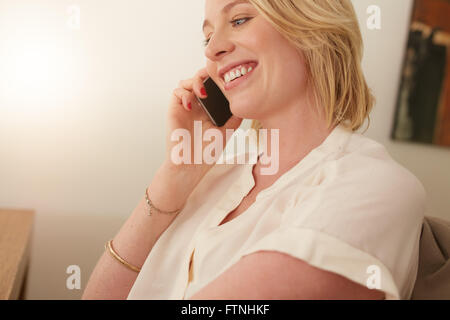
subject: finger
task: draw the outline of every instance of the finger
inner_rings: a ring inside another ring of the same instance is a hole
[[[205,68],[199,69],[196,74],[196,76],[202,79],[203,80],[207,79],[209,76],[208,72],[207,71],[206,66]]]
[[[179,82],[179,87],[193,92],[196,96],[203,98],[206,98],[206,90],[204,87],[203,82],[200,77],[196,77],[188,80],[183,80]]]
[[[177,97],[180,104],[188,111],[192,109],[192,105],[191,100],[192,102],[191,93],[191,92],[185,89],[181,88],[176,88],[173,92],[174,96],[176,96]]]
[[[206,80],[209,76],[205,67],[201,69],[200,70],[199,69],[194,78],[193,85],[193,89],[196,95],[203,98],[206,98],[207,96],[206,88],[204,86],[204,80]]]
[[[203,81],[209,77],[209,75],[207,72],[206,68],[201,68],[203,69],[198,70],[194,76],[193,78],[179,81],[178,85],[180,88],[184,88],[184,89],[193,91],[196,96],[201,97],[205,98],[207,94],[203,94],[207,91],[204,88],[202,92],[203,85]]]
[[[184,80],[180,80],[178,84],[178,87],[188,90],[192,90],[193,86],[193,79],[188,79]]]
[[[201,77],[195,77],[193,81],[193,90],[196,96],[197,96],[204,99],[205,97],[206,99],[207,95],[206,89],[204,85],[204,83]]]
[[[179,83],[179,87],[189,91],[191,92],[191,91],[197,96],[202,98],[206,98],[206,90],[204,87],[203,82],[201,78],[196,76],[197,77],[191,78],[193,79],[181,80]]]

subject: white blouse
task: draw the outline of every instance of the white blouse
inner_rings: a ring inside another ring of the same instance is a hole
[[[426,193],[420,181],[410,172],[392,159],[382,144],[338,125],[322,143],[269,187],[259,192],[254,203],[244,212],[225,224],[219,226],[220,222],[235,208],[254,186],[253,169],[254,163],[240,164],[216,164],[204,177],[193,191],[184,208],[157,241],[148,256],[129,294],[127,299],[187,299],[224,272],[244,256],[262,250],[271,250],[285,253],[302,260],[315,267],[341,275],[359,284],[384,291],[387,299],[409,299],[415,283],[418,267],[419,242],[426,205]],[[245,132],[251,137],[251,143],[256,143],[256,135],[252,129]],[[192,256],[192,271],[189,267]]]

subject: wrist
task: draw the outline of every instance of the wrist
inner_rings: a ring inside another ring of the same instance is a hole
[[[186,168],[165,162],[161,165],[147,189],[150,200],[154,205],[156,207],[164,211],[173,211],[184,207],[185,203],[195,187],[201,179],[199,171],[192,170],[191,168]]]
[[[160,170],[166,171],[168,175],[172,175],[177,177],[181,177],[184,179],[188,179],[188,182],[191,182],[195,184],[206,174],[213,165],[201,164],[176,164],[170,160],[165,160],[160,168]]]

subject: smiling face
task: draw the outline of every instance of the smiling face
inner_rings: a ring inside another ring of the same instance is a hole
[[[232,113],[241,118],[263,120],[284,114],[285,109],[294,107],[296,101],[304,97],[307,89],[307,73],[303,55],[266,20],[249,1],[223,0],[206,0],[205,13],[204,35],[208,43],[205,50],[205,55],[207,59],[206,67],[209,74],[222,90],[229,101]],[[239,75],[236,79],[230,80]]]

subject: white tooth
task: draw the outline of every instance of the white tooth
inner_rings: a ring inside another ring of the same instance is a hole
[[[249,68],[247,72],[247,70],[245,67],[241,66],[238,67],[238,68],[233,71],[231,71],[227,73],[224,75],[224,79],[226,83],[233,81],[233,80],[242,76],[246,74],[252,70],[252,67]]]
[[[248,68],[248,72],[251,72],[252,71],[252,67],[251,66]]]

